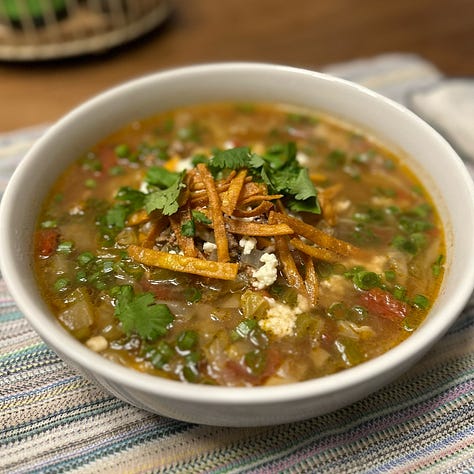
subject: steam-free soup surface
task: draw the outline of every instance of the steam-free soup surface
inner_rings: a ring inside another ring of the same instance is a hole
[[[382,354],[408,337],[422,322],[435,299],[443,271],[444,252],[443,233],[429,194],[400,159],[369,137],[326,116],[281,105],[259,104],[214,104],[171,111],[128,126],[100,142],[71,165],[59,179],[44,203],[35,236],[36,275],[43,294],[60,323],[75,337],[107,358],[137,370],[187,382],[236,386],[280,384],[316,378],[349,368]]]

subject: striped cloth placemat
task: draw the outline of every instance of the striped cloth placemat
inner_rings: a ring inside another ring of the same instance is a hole
[[[89,382],[65,364],[44,344],[19,311],[0,278],[0,473],[66,472],[89,473],[338,473],[474,473],[474,297],[447,334],[418,364],[396,381],[361,401],[332,413],[297,423],[268,427],[240,429],[194,425],[154,415],[128,405]],[[432,65],[416,56],[394,54],[332,66],[326,71],[360,82],[402,102],[416,89],[442,81],[443,77]],[[17,162],[35,139],[44,131],[44,126],[0,136],[0,185],[4,186]]]

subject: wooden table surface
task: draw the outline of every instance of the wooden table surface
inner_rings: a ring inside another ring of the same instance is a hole
[[[53,121],[84,100],[108,87],[140,75],[173,66],[212,61],[235,60],[268,61],[316,69],[331,63],[372,56],[387,52],[412,52],[422,55],[449,76],[474,75],[474,0],[398,0],[390,2],[373,0],[174,0],[173,14],[162,27],[129,45],[99,55],[52,62],[34,63],[0,63],[0,132]]]

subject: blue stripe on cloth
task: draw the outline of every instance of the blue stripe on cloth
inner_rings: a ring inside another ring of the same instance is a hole
[[[0,324],[17,320],[22,319],[24,318],[23,314],[20,311],[16,310],[18,311],[13,311],[9,313],[4,314],[0,314]],[[7,307],[11,308],[11,305]]]

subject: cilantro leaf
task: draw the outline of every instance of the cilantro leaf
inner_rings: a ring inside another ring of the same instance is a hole
[[[321,212],[320,206],[318,200],[315,198],[309,198],[305,200],[288,199],[287,205],[289,209],[295,212],[308,212],[318,214]]]
[[[212,224],[212,220],[208,218],[205,214],[199,211],[191,210],[192,217],[196,222],[206,224]]]
[[[168,307],[164,304],[155,303],[154,296],[150,293],[146,293],[135,295],[132,287],[128,285],[116,287],[115,291],[116,297],[115,316],[121,321],[123,329],[127,335],[136,334],[144,339],[153,340],[166,334],[169,324],[173,323],[174,317]]]
[[[121,202],[116,202],[113,206],[108,209],[103,219],[103,223],[107,228],[124,229],[127,216],[131,213],[142,207],[145,198],[145,194],[138,190],[128,187],[121,187],[116,194],[115,199]]]
[[[174,184],[176,180],[180,179],[180,173],[172,172],[162,167],[152,166],[148,168],[146,176],[145,181],[152,185],[159,187],[160,189],[164,189],[168,188]]]
[[[124,228],[127,215],[129,214],[128,206],[121,204],[117,204],[110,208],[107,212],[105,216],[105,223],[107,227],[113,227],[121,229]]]
[[[194,221],[193,219],[189,219],[189,220],[183,223],[181,227],[181,234],[184,236],[189,237],[193,237],[195,234],[195,226]]]
[[[174,182],[169,186],[164,189],[159,189],[146,195],[144,200],[145,210],[149,213],[155,210],[161,210],[164,215],[171,215],[178,211],[179,205],[178,201],[181,191],[185,186],[183,179],[185,172],[178,174]]]
[[[301,168],[298,173],[295,179],[291,183],[291,187],[290,191],[294,196],[296,200],[305,200],[312,197],[316,197],[316,190],[309,176],[307,169]]]
[[[264,157],[269,164],[271,168],[276,169],[280,169],[287,164],[292,165],[296,160],[296,152],[297,154],[296,144],[293,142],[289,142],[285,144],[276,144],[267,149]]]
[[[181,232],[183,236],[192,237],[195,235],[195,222],[206,224],[211,224],[212,222],[205,214],[199,211],[191,210],[191,218],[183,223],[181,227]]]
[[[249,161],[251,154],[249,147],[237,147],[232,149],[222,150],[217,150],[214,155],[209,162],[209,167],[210,167],[216,170],[229,169],[236,170],[248,166]]]
[[[253,154],[249,159],[249,163],[252,172],[256,177],[261,179],[269,188],[272,193],[285,195],[288,207],[294,211],[301,211],[319,214],[321,211],[317,198],[317,191],[309,176],[307,169],[302,167],[298,162],[296,158],[297,151],[296,146],[292,141],[284,145],[274,145],[268,149],[263,156]]]
[[[140,191],[127,186],[124,186],[119,189],[115,197],[118,200],[122,201],[127,202],[132,209],[136,210],[143,206],[143,203],[145,195],[144,193]]]

